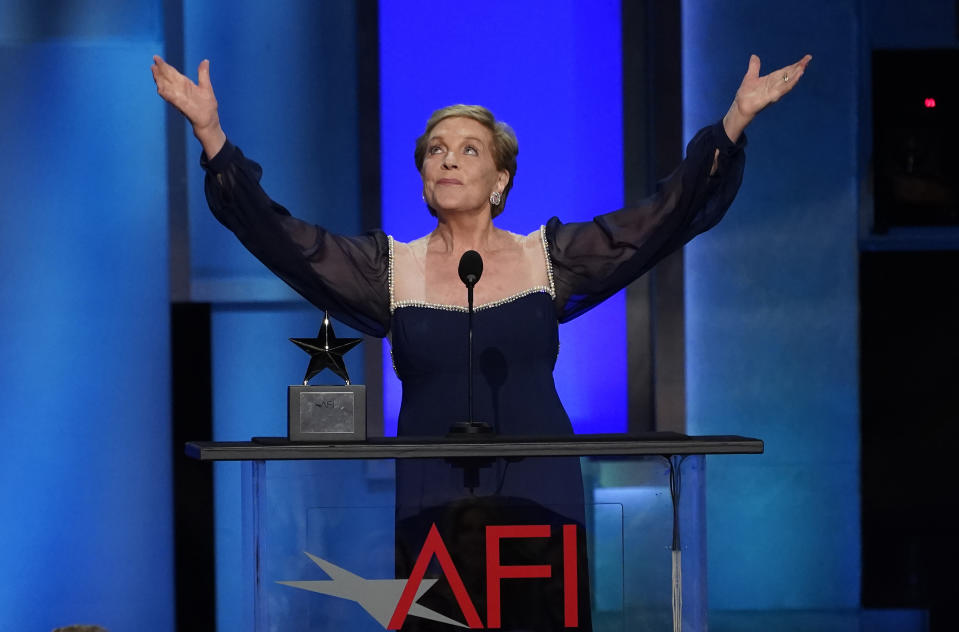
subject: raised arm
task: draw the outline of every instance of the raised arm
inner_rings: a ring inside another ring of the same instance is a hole
[[[274,273],[309,301],[355,329],[374,336],[385,336],[390,326],[388,282],[388,239],[380,230],[356,237],[340,236],[291,216],[287,209],[271,199],[260,185],[261,168],[228,140],[220,125],[217,104],[210,80],[209,61],[205,60],[198,67],[198,82],[194,82],[155,55],[152,71],[159,95],[184,115],[193,127],[194,134],[203,146],[201,164],[207,172],[204,187],[208,204],[214,216],[237,236],[246,248]]]
[[[260,185],[262,170],[258,164],[246,158],[240,149],[227,141],[214,158],[200,160],[206,172],[205,191],[208,204],[214,216],[236,236],[246,248],[276,275],[314,305],[331,313],[335,318],[360,331],[378,337],[386,335],[390,326],[388,270],[389,248],[387,236],[379,230],[355,237],[341,236],[291,216],[287,209],[270,198]]]
[[[566,322],[584,313],[644,274],[659,261],[720,220],[732,202],[741,183],[745,161],[745,134],[735,144],[726,136],[721,120],[697,133],[687,146],[685,158],[675,171],[659,183],[655,194],[629,207],[594,217],[592,221],[563,224],[554,216],[546,225],[546,236],[551,258],[556,295],[555,304],[560,322]]]
[[[676,170],[659,185],[656,193],[632,207],[595,217],[593,221],[564,224],[553,217],[545,227],[553,266],[557,313],[562,322],[582,314],[638,278],[663,258],[681,247],[692,238],[718,223],[734,199],[742,179],[744,164],[745,128],[761,110],[781,98],[794,87],[811,59],[810,54],[786,67],[759,77],[760,61],[754,54],[731,106],[722,120],[700,131],[687,146],[686,157]]]
[[[795,87],[813,56],[807,54],[794,64],[775,70],[764,76],[759,76],[761,62],[759,57],[754,54],[750,56],[747,71],[728,111],[722,120],[724,130],[729,139],[736,143],[748,125],[758,113],[770,104],[776,102]],[[711,174],[717,169],[718,165],[715,159]],[[714,157],[718,160],[718,149]]]
[[[195,137],[200,141],[207,157],[212,158],[220,151],[226,141],[226,136],[220,125],[218,114],[218,105],[213,90],[210,78],[210,60],[204,60],[199,64],[197,82],[195,83],[157,55],[154,55],[151,70],[160,96],[183,114],[192,126]]]

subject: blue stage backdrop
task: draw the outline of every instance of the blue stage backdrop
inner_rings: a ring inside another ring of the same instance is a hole
[[[165,110],[149,78],[150,55],[163,50],[160,0],[79,0],[72,2],[0,2],[0,98],[3,211],[0,215],[0,418],[4,432],[0,465],[0,579],[0,629],[45,630],[72,623],[98,623],[114,630],[173,630],[167,199]],[[766,438],[766,456],[716,459],[709,464],[710,605],[716,610],[856,609],[859,596],[858,408],[856,270],[857,207],[869,110],[863,100],[870,46],[954,46],[955,4],[946,0],[923,2],[924,22],[906,0],[883,3],[882,10],[857,0],[785,2],[683,0],[685,136],[723,114],[753,51],[769,70],[810,52],[817,56],[799,91],[763,115],[751,129],[745,185],[725,222],[689,245],[686,255],[687,406],[691,433],[739,433]],[[432,109],[455,102],[485,103],[517,129],[521,146],[517,182],[501,226],[525,234],[556,214],[570,222],[622,205],[620,10],[618,2],[496,2],[474,7],[435,2],[380,3],[383,226],[403,241],[431,230],[412,159],[413,142]],[[359,155],[368,149],[357,145],[354,4],[346,2],[183,0],[186,71],[209,57],[227,133],[263,166],[266,187],[298,215],[346,234],[359,232]],[[209,217],[202,194],[197,144],[188,138],[190,288],[194,300],[213,301],[215,439],[283,433],[284,388],[302,377],[306,357],[285,338],[313,334],[320,316],[286,290]],[[557,383],[579,432],[626,429],[624,302],[619,298],[563,329]],[[243,629],[238,466],[217,469],[216,516],[219,629]],[[387,424],[394,420],[399,397],[394,385],[387,390]],[[357,484],[368,474],[345,464],[341,477]],[[358,382],[364,372],[358,357],[349,359]]]
[[[4,435],[0,450],[0,583],[0,629],[45,631],[73,623],[96,623],[114,630],[173,630],[169,345],[164,112],[149,75],[150,55],[161,48],[160,2],[105,0],[67,3],[0,2],[0,121],[2,211],[0,217],[0,418]]]
[[[297,216],[342,234],[360,233],[358,160],[357,127],[355,8],[351,2],[183,0],[185,70],[194,78],[199,61],[210,58],[212,81],[218,97],[222,124],[229,137],[264,168],[262,183],[271,196]],[[288,289],[238,243],[210,214],[204,197],[199,145],[186,130],[192,299],[214,303],[211,325],[213,376],[214,440],[247,440],[252,436],[282,436],[286,434],[286,387],[301,382],[309,357],[286,338],[315,336],[323,315]],[[241,537],[241,465],[235,462],[215,465],[215,510],[217,625],[219,630],[250,630],[250,608],[241,556],[248,550]],[[347,364],[354,382],[363,383],[362,351],[347,355]],[[364,471],[352,461],[341,469],[342,481],[364,481]],[[336,327],[337,336],[358,335],[344,326]],[[328,372],[315,380],[319,383],[336,378]]]
[[[382,204],[383,229],[400,241],[408,241],[429,233],[436,224],[421,200],[421,181],[413,160],[413,144],[433,110],[455,103],[483,104],[516,130],[520,147],[516,180],[505,212],[496,220],[499,227],[526,235],[555,215],[564,221],[581,221],[623,206],[620,11],[619,1],[573,2],[516,2],[505,0],[454,6],[435,0],[380,3],[380,64]],[[560,329],[561,348],[555,374],[557,389],[578,432],[610,432],[626,430],[626,381],[625,300],[622,292],[592,312]],[[401,389],[391,367],[388,346],[384,344],[385,420],[388,434],[394,434]]]
[[[733,457],[710,460],[708,490],[710,608],[720,610],[800,609],[836,610],[858,608],[860,576],[857,288],[857,156],[858,54],[856,1],[821,0],[772,4],[758,0],[722,4],[701,0],[683,2],[685,131],[688,137],[703,120],[724,114],[744,73],[750,52],[761,56],[764,74],[810,53],[816,57],[796,91],[761,115],[750,128],[744,186],[725,221],[693,242],[686,248],[686,301],[688,429],[691,434],[733,433],[761,437],[767,442],[763,457]]]

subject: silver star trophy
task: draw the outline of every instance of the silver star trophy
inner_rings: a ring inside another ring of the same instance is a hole
[[[361,342],[361,338],[336,338],[328,313],[324,313],[323,322],[316,338],[290,338],[292,342],[311,355],[310,360],[302,385],[292,385],[288,387],[288,439],[293,442],[318,442],[322,443],[354,441],[364,441],[366,437],[366,385],[352,385],[342,356]],[[310,385],[309,381],[325,369],[329,369],[346,383],[342,385]]]

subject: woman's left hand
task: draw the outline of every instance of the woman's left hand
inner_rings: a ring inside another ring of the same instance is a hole
[[[760,62],[759,56],[751,55],[747,71],[737,92],[730,108],[723,120],[724,128],[731,141],[737,141],[743,130],[762,109],[780,99],[794,87],[802,76],[812,56],[807,54],[796,63],[776,70],[764,76],[759,76]]]

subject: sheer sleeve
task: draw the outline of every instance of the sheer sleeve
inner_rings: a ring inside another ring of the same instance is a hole
[[[595,217],[592,221],[564,224],[553,216],[546,225],[546,237],[552,264],[556,294],[555,303],[560,322],[566,322],[584,313],[641,276],[667,255],[680,248],[695,236],[718,223],[732,202],[741,183],[745,160],[745,135],[735,145],[726,135],[722,123],[718,123],[699,131],[686,147],[686,157],[676,170],[657,186],[656,193],[635,206]],[[710,176],[716,148],[719,152],[717,171]]]
[[[339,236],[291,216],[287,209],[270,199],[260,186],[261,167],[244,156],[241,150],[228,141],[213,159],[201,158],[201,164],[206,171],[205,190],[207,201],[215,217],[235,234],[245,247],[280,278],[310,302],[351,327],[370,335],[382,337],[388,332],[390,323],[388,295],[388,240],[384,233],[376,231],[357,237]]]

